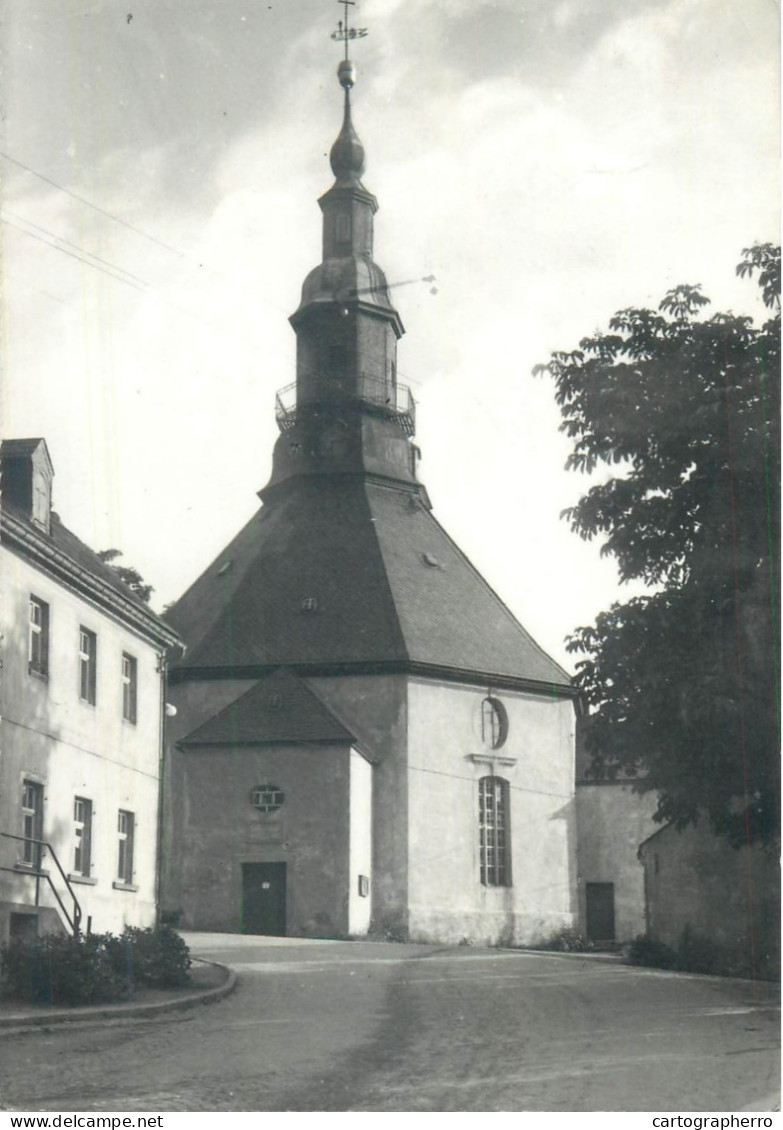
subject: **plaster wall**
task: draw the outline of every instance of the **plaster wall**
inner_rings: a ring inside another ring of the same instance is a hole
[[[367,934],[371,923],[372,890],[372,767],[362,755],[355,750],[351,750],[350,757],[349,861],[349,885],[348,932],[353,936],[363,936]],[[362,877],[369,881],[366,891],[360,885]]]
[[[508,714],[508,738],[495,752],[482,743],[481,708],[487,689],[413,679],[408,684],[408,737],[410,938],[416,940],[534,943],[573,923],[576,914],[574,784],[574,715],[570,700],[508,692],[497,693]],[[512,885],[504,887],[483,886],[480,880],[478,779],[494,773],[509,782]]]
[[[694,939],[704,939],[708,947],[715,950],[723,971],[746,976],[780,979],[780,883],[779,862],[776,856],[756,844],[736,849],[704,827],[690,827],[680,832],[668,825],[646,841],[642,849],[647,898],[648,932],[654,938],[674,948],[680,945],[687,930]]]
[[[346,818],[352,793],[350,747],[323,745],[304,746],[220,747],[190,749],[182,755],[186,762],[182,795],[181,924],[186,928],[232,932],[242,931],[242,863],[286,863],[287,867],[286,934],[337,937],[349,934],[350,824]],[[273,784],[284,791],[285,803],[276,812],[265,814],[252,807],[250,796],[254,786]],[[361,780],[357,774],[356,791],[361,794]]]
[[[175,715],[165,717],[165,754],[163,776],[163,812],[161,846],[161,905],[164,915],[176,922],[181,915],[183,904],[182,880],[184,860],[187,848],[183,833],[183,809],[185,756],[175,744],[232,702],[254,685],[255,680],[228,680],[192,681],[170,684],[165,698],[177,710]]]
[[[657,796],[653,793],[641,794],[634,792],[631,784],[579,782],[576,793],[580,930],[586,934],[586,884],[591,883],[612,883],[614,887],[616,942],[626,942],[645,932],[644,874],[638,855],[640,844],[659,827],[652,818],[657,805]]]
[[[72,878],[86,928],[88,916],[95,931],[120,931],[126,924],[151,925],[155,916],[156,862],[162,681],[155,648],[104,612],[4,547],[0,553],[3,589],[2,759],[0,763],[0,827],[15,834],[22,834],[22,784],[26,779],[41,784],[44,795],[43,839],[50,841],[66,873],[73,871],[75,842],[74,797],[92,801],[91,875]],[[28,672],[29,600],[31,593],[49,605],[49,651],[48,678]],[[120,808],[135,813],[133,890],[117,889],[118,845],[117,822]],[[97,639],[96,703],[92,705],[79,699],[79,626],[95,632]],[[0,903],[5,904],[4,927],[12,906],[33,904],[36,881],[22,871],[15,875],[0,871]],[[137,723],[122,718],[122,652],[137,658]],[[14,867],[21,857],[22,844],[4,838],[0,840],[2,866]],[[40,904],[54,908],[57,902],[45,882],[40,885]],[[42,861],[61,891],[65,888],[52,861]]]
[[[408,873],[407,718],[406,680],[404,676],[363,676],[318,677],[308,680],[325,703],[354,735],[363,749],[371,751],[373,759],[372,917],[374,930],[379,934],[394,937],[406,937],[408,914]]]

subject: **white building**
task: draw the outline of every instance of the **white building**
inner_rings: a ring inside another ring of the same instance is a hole
[[[179,644],[178,636],[65,526],[51,508],[53,468],[44,439],[19,439],[2,443],[2,494],[0,551],[2,652],[0,743],[0,937],[65,930],[120,931],[124,925],[152,925],[156,914],[160,777],[166,650]]]

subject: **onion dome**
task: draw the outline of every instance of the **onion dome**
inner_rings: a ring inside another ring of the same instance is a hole
[[[338,181],[358,182],[365,168],[365,153],[364,148],[352,124],[351,117],[349,92],[346,88],[345,97],[345,107],[343,124],[340,132],[330,151],[330,162],[333,173]]]

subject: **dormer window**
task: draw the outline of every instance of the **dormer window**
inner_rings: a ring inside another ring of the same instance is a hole
[[[45,441],[39,438],[29,439],[4,440],[0,446],[0,459],[2,463],[2,502],[11,504],[36,525],[49,534],[50,529],[53,469]]]

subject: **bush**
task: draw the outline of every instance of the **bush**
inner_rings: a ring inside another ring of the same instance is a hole
[[[122,977],[117,975],[107,942],[110,935],[91,935],[83,939],[60,935],[46,935],[35,939],[12,941],[0,950],[0,983],[4,995],[34,1003],[88,1004],[117,999],[123,995],[126,985]]]
[[[583,936],[575,929],[567,927],[553,933],[544,941],[536,945],[535,949],[554,952],[592,952],[595,948],[592,942]]]
[[[162,988],[183,986],[189,979],[190,956],[184,941],[169,927],[158,930],[128,927],[122,935],[98,934],[76,937],[51,934],[39,938],[13,940],[0,948],[0,995],[27,1002],[74,1005],[90,1004],[132,997],[135,986]]]
[[[677,953],[669,946],[646,935],[638,935],[630,945],[628,953],[629,964],[648,966],[665,969],[676,969],[680,967]]]
[[[163,926],[157,929],[149,928],[127,927],[119,938],[112,939],[112,950],[115,970],[126,976],[130,984],[158,988],[180,987],[188,982],[191,963],[188,947],[182,938],[169,926]]]

